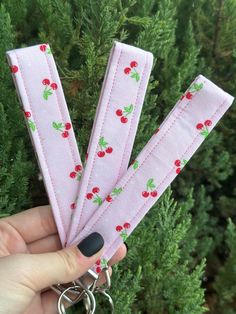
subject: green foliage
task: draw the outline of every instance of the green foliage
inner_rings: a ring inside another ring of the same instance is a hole
[[[188,198],[183,206],[178,205],[171,196],[171,191],[169,188],[158,203],[148,215],[148,219],[143,220],[139,228],[134,232],[134,236],[128,239],[128,244],[130,248],[130,258],[126,263],[127,269],[135,269],[139,264],[142,268],[142,278],[140,284],[142,289],[139,293],[133,309],[130,313],[136,313],[136,311],[151,313],[202,313],[205,309],[201,306],[204,302],[204,291],[199,288],[204,266],[204,260],[195,268],[190,267],[191,254],[194,250],[193,240],[189,239],[188,234],[191,228],[191,217],[190,210],[194,202],[190,194]],[[184,247],[187,242],[191,247],[187,255]]]
[[[235,247],[236,241],[236,227],[230,218],[229,220],[226,232],[226,239],[225,243],[228,249],[228,256],[226,261],[224,265],[220,270],[215,283],[215,288],[218,295],[217,302],[217,313],[221,313],[223,312],[227,314],[232,313],[236,313],[236,308],[235,304],[236,296],[236,245]]]
[[[236,78],[236,4],[234,0],[172,0],[100,0],[24,0],[14,1],[2,0],[0,8],[0,200],[1,216],[22,210],[28,206],[47,202],[44,188],[37,180],[38,167],[6,61],[5,50],[46,42],[50,44],[60,73],[82,158],[85,156],[110,50],[115,39],[151,51],[154,55],[154,64],[131,160],[135,158],[194,77],[200,73],[208,77],[234,95]],[[235,131],[236,110],[234,106],[208,138],[172,185],[174,200],[169,189],[153,208],[128,240],[130,249],[127,258],[114,268],[112,294],[116,304],[116,313],[158,313],[193,314],[206,312],[203,304],[213,313],[235,314],[235,272],[236,258],[235,254],[236,234],[233,222],[236,218],[234,207],[236,200],[235,177],[236,158]],[[99,313],[105,313],[106,304],[101,296]],[[232,218],[225,233],[227,217]]]
[[[22,115],[19,110],[19,106],[16,98],[16,94],[12,85],[12,81],[7,63],[5,59],[5,51],[11,49],[13,46],[14,37],[10,17],[3,5],[0,6],[0,29],[5,30],[0,32],[0,69],[0,91],[1,89],[0,98],[0,205],[1,211],[0,216],[8,215],[25,207],[30,205],[29,184],[29,180],[33,170],[33,164],[29,161],[26,146],[24,142],[28,140],[28,135],[25,131],[25,127],[23,127]]]

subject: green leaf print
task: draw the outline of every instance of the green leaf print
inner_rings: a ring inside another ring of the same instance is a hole
[[[108,266],[107,264],[107,260],[104,258],[102,258],[101,261],[101,267],[104,268]]]
[[[77,180],[80,181],[81,179],[82,174],[81,173],[77,173]]]
[[[126,116],[131,113],[132,113],[133,109],[133,105],[131,104],[130,106],[126,106],[124,107],[124,111],[126,114]]]
[[[135,71],[131,73],[131,77],[135,79],[137,83],[140,79],[140,74],[139,76],[138,72]]]
[[[43,98],[46,100],[48,100],[48,97],[53,94],[51,91],[52,90],[44,90],[43,94]]]
[[[152,178],[150,178],[147,182],[147,189],[150,189],[151,190],[155,188],[156,187],[154,183],[154,179]]]
[[[199,133],[205,137],[205,138],[209,135],[209,131],[205,130]]]
[[[60,123],[53,122],[52,125],[54,129],[58,130],[62,130],[63,128],[63,123],[59,122]]]
[[[96,195],[94,198],[93,203],[96,203],[100,206],[102,204],[102,200],[100,196]]]
[[[203,87],[203,83],[197,84],[198,83],[194,83],[189,89],[190,92],[196,92],[202,89]]]
[[[99,140],[99,146],[102,148],[106,148],[108,144],[109,143],[105,141],[104,137],[101,137]]]
[[[196,91],[198,91],[202,89],[203,87],[203,83],[197,84],[198,83],[194,83],[194,87]]]
[[[114,188],[111,194],[112,196],[116,196],[120,194],[122,192],[122,188],[121,187],[119,188]]]
[[[134,161],[133,165],[133,169],[136,170],[138,167],[139,166],[139,162],[137,161],[138,160]]]
[[[48,55],[52,54],[51,49],[49,48],[47,48],[47,54],[50,54]]]
[[[120,232],[120,236],[121,236],[124,242],[125,242],[128,237],[127,232],[128,231],[124,230]]]
[[[30,128],[33,132],[36,130],[36,126],[34,122],[30,120],[28,120],[28,124]]]

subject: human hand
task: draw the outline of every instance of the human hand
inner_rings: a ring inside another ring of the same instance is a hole
[[[79,245],[80,249],[73,247],[62,249],[56,226],[50,206],[40,206],[22,212],[12,216],[0,219],[0,294],[0,313],[15,314],[52,314],[57,313],[57,305],[58,295],[48,287],[52,285],[60,283],[67,283],[78,278],[94,265],[96,261],[102,254],[102,237],[97,234],[97,237],[93,236],[93,243],[86,243],[85,247],[90,247],[90,252],[84,250],[83,245]],[[111,266],[124,258],[126,254],[126,246],[123,244],[109,262],[109,270],[111,274]],[[98,283],[101,284],[105,280],[102,276]],[[84,255],[93,255],[88,257]]]

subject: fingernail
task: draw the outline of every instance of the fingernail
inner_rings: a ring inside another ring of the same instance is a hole
[[[124,243],[126,247],[127,251],[128,254],[129,249],[128,245],[125,241]]]
[[[80,242],[77,246],[81,253],[87,257],[89,257],[93,255],[99,251],[103,246],[104,244],[104,240],[100,233],[94,232]]]

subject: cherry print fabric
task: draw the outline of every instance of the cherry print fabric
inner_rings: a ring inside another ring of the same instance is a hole
[[[75,211],[71,223],[70,232],[68,236],[67,245],[70,245],[73,240],[87,223],[94,213],[99,207],[103,201],[112,202],[113,198],[122,193],[122,188],[115,185],[119,179],[127,170],[130,157],[146,91],[153,62],[153,58],[152,54],[141,49],[117,42],[115,42],[111,52],[96,113],[87,154],[87,159],[85,169],[83,173]]]
[[[82,169],[81,161],[67,106],[55,63],[49,45],[44,44],[30,47],[7,51],[7,57],[25,118],[41,171],[43,176],[49,199],[54,215],[62,245],[64,245],[71,217],[71,213],[75,207],[75,201],[78,193],[79,181],[81,177]]]
[[[179,174],[195,152],[209,134],[216,124],[231,105],[233,98],[202,75],[198,76],[168,115],[157,131],[152,137],[125,174],[116,185],[122,189],[122,193],[114,197],[110,203],[106,199],[73,242],[78,243],[89,234],[96,231],[100,233],[105,239],[105,247],[103,256],[92,269],[98,273],[101,271],[102,267],[113,255],[121,244],[128,237],[145,215],[175,178]]]
[[[93,270],[99,274],[120,245],[128,237],[165,190],[188,163],[190,159],[233,102],[233,98],[202,75],[198,76],[179,100],[127,171],[128,164],[152,65],[152,55],[140,49],[116,42],[111,53],[95,118],[87,154],[87,164],[84,172],[81,162],[76,141],[57,70],[49,45],[45,44],[8,51],[7,56],[31,138],[42,173],[55,218],[62,245],[78,244],[83,238],[95,231],[101,233],[105,240],[105,250],[103,256],[94,265]]]

